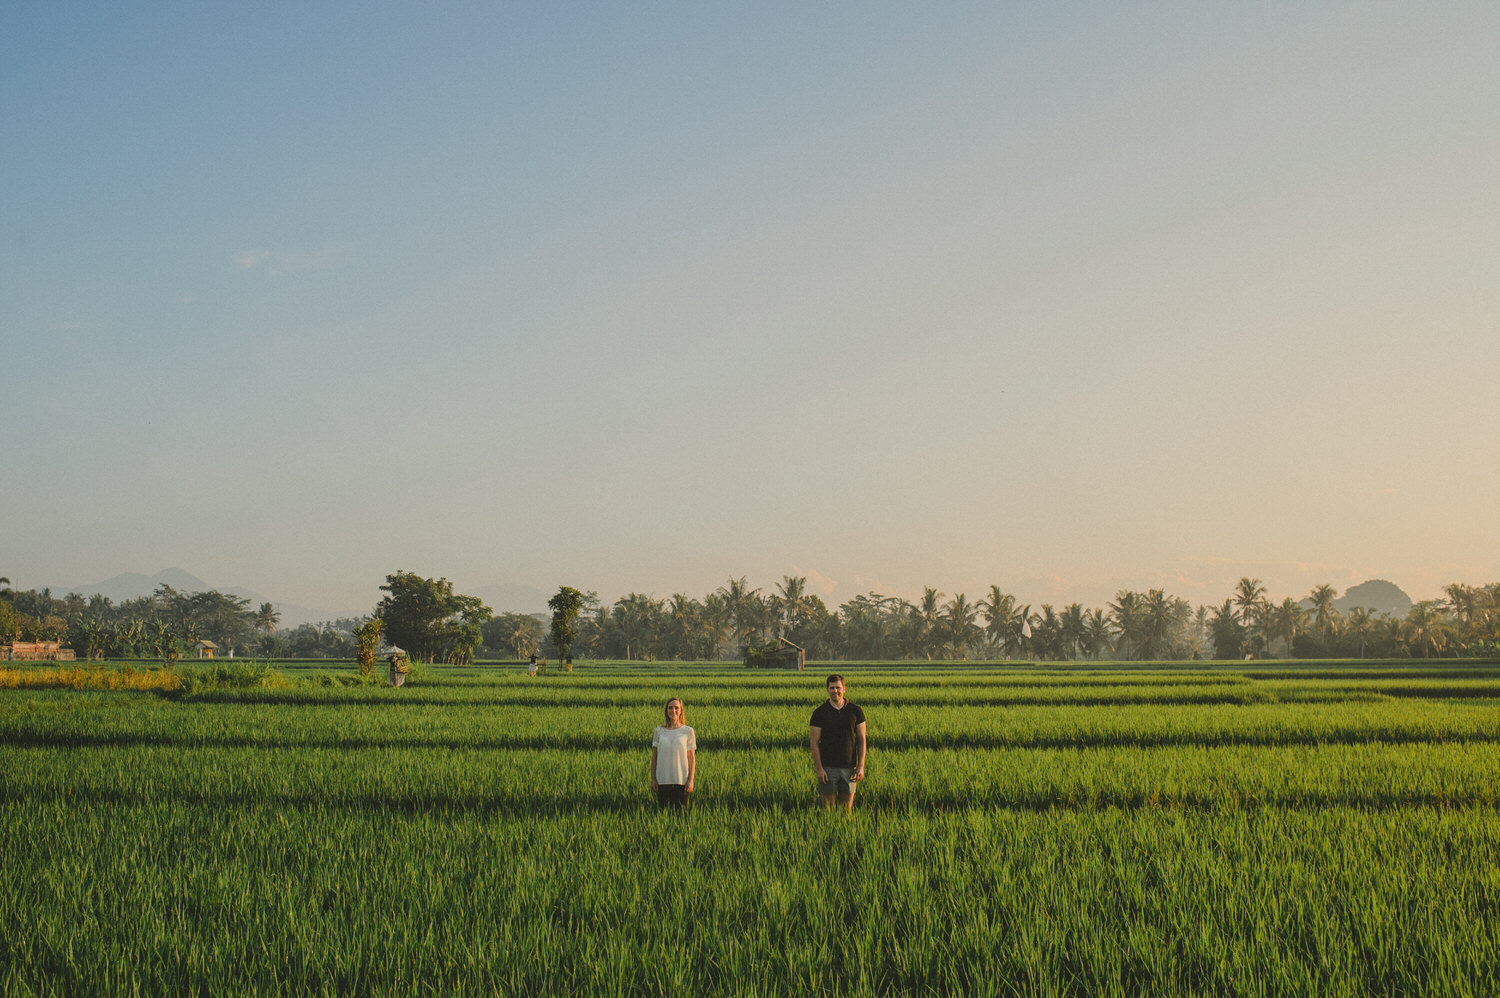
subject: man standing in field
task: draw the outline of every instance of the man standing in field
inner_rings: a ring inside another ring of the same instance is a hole
[[[845,699],[845,681],[841,675],[835,674],[826,678],[828,700],[815,710],[811,718],[809,740],[814,769],[823,806],[831,810],[841,806],[847,813],[852,813],[853,798],[858,782],[864,779],[866,750],[866,720],[861,707]]]

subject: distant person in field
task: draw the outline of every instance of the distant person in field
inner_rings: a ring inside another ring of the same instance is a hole
[[[389,666],[389,684],[393,687],[403,686],[410,669],[403,652],[396,651],[388,656]]]
[[[823,806],[828,809],[841,808],[851,814],[857,784],[864,779],[867,742],[865,714],[859,706],[845,699],[846,684],[842,675],[832,674],[826,680],[828,699],[813,712],[810,724],[809,744],[819,792]]]
[[[685,712],[682,700],[675,697],[665,703],[665,722],[654,730],[652,741],[651,766],[651,787],[657,796],[659,808],[682,809],[689,805],[688,795],[694,791],[696,764],[696,739],[694,729],[684,723]]]

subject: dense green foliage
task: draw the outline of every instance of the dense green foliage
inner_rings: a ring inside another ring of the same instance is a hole
[[[164,693],[45,690],[0,691],[0,832],[9,847],[0,894],[0,990],[7,993],[715,994],[1485,994],[1500,968],[1500,667],[1383,663],[1304,667],[844,667],[852,697],[870,717],[870,774],[851,820],[814,811],[805,729],[823,675],[751,673],[707,665],[629,668],[588,663],[573,674],[530,680],[518,666],[428,667],[401,691],[304,670],[241,666]],[[699,790],[688,815],[658,814],[647,797],[648,737],[670,695],[682,695],[699,740]]]
[[[548,601],[548,606],[552,611],[550,637],[559,657],[571,662],[573,645],[577,635],[576,621],[584,605],[585,597],[583,593],[571,586],[562,586]]]
[[[482,640],[482,624],[491,618],[492,612],[479,598],[456,593],[449,580],[424,578],[414,573],[400,571],[387,576],[386,583],[379,588],[386,593],[375,609],[375,617],[383,621],[385,634],[392,643],[402,647],[414,659],[427,662],[442,661],[458,664],[467,663]]]
[[[1196,607],[1161,590],[1118,592],[1105,608],[1027,606],[995,585],[977,600],[927,587],[916,602],[869,592],[830,610],[801,577],[786,577],[769,593],[734,578],[700,600],[679,592],[666,599],[632,592],[607,605],[596,594],[564,586],[552,599],[552,631],[537,616],[509,612],[492,619],[479,599],[453,594],[451,583],[399,572],[389,577],[375,615],[399,624],[390,637],[423,660],[465,662],[475,655],[525,657],[534,653],[654,661],[730,660],[784,637],[819,659],[844,661],[997,658],[1051,661],[1276,658],[1493,657],[1500,649],[1500,586],[1446,585],[1443,600],[1419,602],[1395,616],[1350,602],[1359,586],[1346,595],[1342,613],[1332,585],[1318,585],[1303,598],[1270,599],[1259,579],[1243,578],[1221,605]],[[252,650],[266,657],[353,658],[358,655],[357,631],[369,618],[349,618],[278,631],[279,615],[269,602],[252,611],[246,600],[216,592],[181,593],[162,585],[153,596],[116,605],[101,596],[53,598],[48,591],[0,591],[0,638],[61,640],[83,658],[167,657],[199,637],[212,638],[224,652]]]

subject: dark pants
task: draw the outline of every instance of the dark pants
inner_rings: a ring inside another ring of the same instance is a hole
[[[689,805],[688,793],[685,785],[677,784],[675,785],[658,785],[657,794],[659,807],[663,809],[686,809]]]

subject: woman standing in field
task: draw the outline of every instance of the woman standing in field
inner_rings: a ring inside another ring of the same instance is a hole
[[[659,808],[682,809],[688,805],[688,796],[694,789],[696,762],[696,742],[694,729],[684,723],[684,706],[680,698],[674,697],[667,701],[665,708],[665,723],[654,730],[652,741],[651,766],[651,785],[657,796]]]

